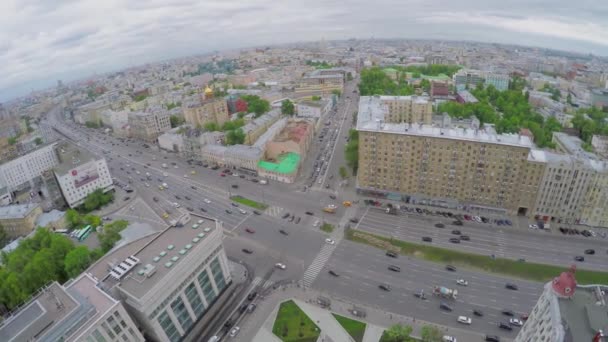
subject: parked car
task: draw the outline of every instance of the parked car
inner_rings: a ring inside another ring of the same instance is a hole
[[[463,316],[459,316],[457,319],[458,322],[464,324],[470,325],[472,323],[472,319],[469,317]]]
[[[390,265],[389,264],[388,269],[395,272],[400,272],[401,270],[402,269],[398,266],[394,265]]]
[[[398,256],[398,254],[392,251],[387,251],[386,253],[386,257],[387,256],[394,258],[397,258]]]
[[[516,284],[512,283],[506,283],[505,286],[505,288],[512,290],[518,290],[518,286]]]
[[[391,291],[391,289],[390,285],[386,284],[380,284],[378,287],[382,290],[389,292]]]
[[[422,241],[427,242],[432,242],[432,238],[430,237],[424,236],[423,238],[422,236]]]
[[[494,335],[486,335],[485,337],[485,341],[488,342],[500,342],[500,338],[498,336]]]
[[[251,254],[254,252],[250,249],[245,248],[241,250],[243,251],[242,252],[246,253],[247,254]]]
[[[446,265],[445,269],[449,271],[455,272],[456,270],[456,268],[454,266],[450,265]]]

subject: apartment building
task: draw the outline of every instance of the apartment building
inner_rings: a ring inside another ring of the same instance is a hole
[[[203,97],[189,100],[182,106],[183,114],[186,123],[196,126],[203,126],[208,123],[214,122],[221,126],[230,119],[227,101],[222,98],[215,98],[213,95],[213,90],[206,88]]]
[[[128,124],[129,122],[131,136],[148,142],[155,142],[159,135],[171,129],[170,118],[170,114],[160,111],[158,112],[130,112],[128,115]]]
[[[430,124],[432,121],[432,116],[433,112],[432,103],[427,97],[413,96],[364,96],[360,98],[360,109],[364,109],[368,112],[373,112],[374,117],[386,123],[419,123]]]
[[[216,314],[223,294],[231,285],[231,277],[227,260],[222,243],[222,223],[211,218],[202,218],[190,226],[180,228],[170,227],[159,233],[146,236],[117,248],[95,264],[88,271],[101,282],[97,285],[123,301],[127,311],[139,326],[148,341],[181,341],[200,321],[202,325]],[[108,263],[111,267],[108,272]]]
[[[97,342],[101,341],[112,342],[144,342],[144,338],[119,301],[113,298],[96,286],[97,282],[88,274],[84,273],[74,280],[70,281],[64,285],[54,282],[42,289],[27,303],[0,324],[0,340],[8,342],[28,341],[49,342],[61,341],[70,342]]]
[[[42,210],[39,204],[35,203],[29,203],[27,204],[13,205],[0,207],[0,224],[10,238],[14,238],[27,235],[34,230],[36,226],[35,224],[38,217],[42,214]]]
[[[544,286],[544,290],[523,326],[515,338],[515,342],[554,342],[587,341],[599,342],[605,341],[608,324],[605,318],[608,314],[607,298],[608,285],[578,285],[575,276],[576,269],[573,265],[569,270],[562,273]]]
[[[105,159],[97,159],[87,151],[68,143],[58,146],[57,152],[60,162],[54,169],[54,174],[62,194],[66,202],[71,209],[84,203],[86,196],[98,189],[107,192],[114,189],[113,181]]]

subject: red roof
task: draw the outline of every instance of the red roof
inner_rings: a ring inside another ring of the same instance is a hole
[[[576,271],[576,266],[573,264],[569,270],[561,273],[558,277],[554,278],[552,283],[552,287],[556,295],[563,297],[571,297],[574,295],[577,284],[574,274]]]

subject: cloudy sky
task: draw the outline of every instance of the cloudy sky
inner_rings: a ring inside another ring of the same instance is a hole
[[[315,0],[9,0],[0,0],[0,100],[5,100],[33,89],[39,89],[55,83],[57,79],[70,80],[99,72],[104,72],[158,60],[229,48],[309,40],[381,37],[394,38],[429,38],[484,41],[539,46],[608,55],[608,1],[591,0]]]

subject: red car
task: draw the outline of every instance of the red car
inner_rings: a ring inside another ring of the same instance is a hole
[[[471,220],[471,216],[467,215],[465,215],[463,216],[465,220]]]
[[[226,175],[223,173],[220,174],[221,177],[225,177]]]
[[[528,318],[528,314],[522,314],[520,318],[521,318],[522,321],[526,321]]]
[[[254,234],[255,232],[256,231],[251,228],[246,228],[245,231],[251,234]]]

